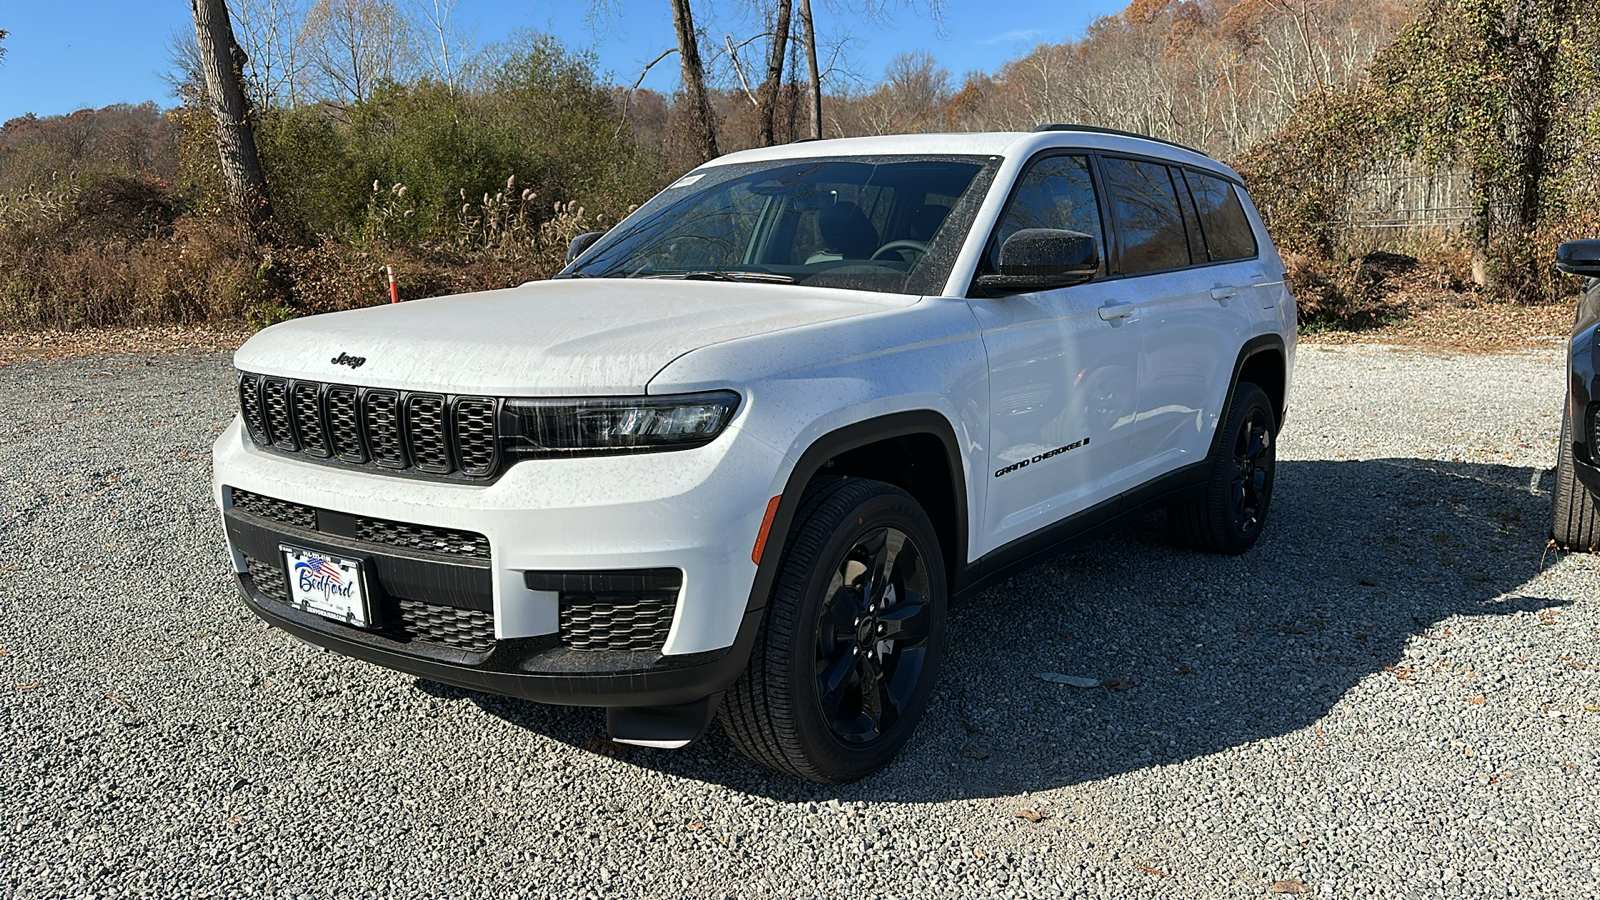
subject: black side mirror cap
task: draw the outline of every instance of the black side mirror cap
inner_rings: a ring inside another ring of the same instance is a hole
[[[596,231],[582,234],[571,240],[567,249],[566,258],[567,264],[572,262],[601,238],[605,232]]]
[[[1091,280],[1098,271],[1100,263],[1098,243],[1091,235],[1063,229],[1021,229],[1008,237],[999,250],[998,273],[979,276],[979,286],[1015,292],[1045,290],[1076,285]]]
[[[1558,249],[1556,265],[1560,271],[1580,277],[1600,278],[1600,240],[1580,240],[1563,243]]]

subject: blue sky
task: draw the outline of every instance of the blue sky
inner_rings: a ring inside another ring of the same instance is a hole
[[[122,102],[174,103],[162,74],[167,68],[167,44],[174,29],[193,29],[189,3],[182,0],[0,0],[0,27],[9,30],[6,58],[0,65],[0,122],[30,111],[43,116]],[[912,5],[885,0],[886,14],[870,19],[860,13],[859,1],[813,0],[823,43],[851,37],[844,47],[844,64],[869,82],[876,80],[895,53],[922,50],[932,53],[957,79],[968,70],[990,71],[1038,43],[1076,37],[1093,18],[1120,10],[1127,0],[1088,0],[1048,5],[1037,0],[949,0],[940,30],[927,14],[925,0]],[[644,65],[673,43],[669,0],[611,0],[609,14],[597,19],[589,14],[595,5],[561,0],[460,0],[455,16],[480,44],[492,43],[524,27],[553,34],[570,47],[593,50],[616,82],[632,83]],[[752,34],[747,2],[697,0],[696,20],[720,46],[722,34]],[[671,58],[655,68],[644,85],[665,91],[676,87],[677,65]]]

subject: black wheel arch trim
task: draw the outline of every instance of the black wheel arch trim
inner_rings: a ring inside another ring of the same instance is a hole
[[[786,481],[768,535],[746,607],[747,615],[764,608],[773,586],[789,533],[806,486],[828,461],[843,453],[885,440],[929,433],[939,440],[944,449],[951,474],[954,508],[955,548],[941,548],[959,569],[965,562],[969,541],[966,468],[954,427],[946,416],[932,409],[918,409],[887,414],[844,426],[813,441],[803,453]]]
[[[1283,395],[1274,401],[1274,436],[1281,430],[1287,405],[1288,373],[1287,345],[1282,336],[1276,333],[1268,333],[1252,337],[1244,343],[1235,362],[1227,391],[1220,409],[1220,415],[1225,416],[1235,394],[1244,368],[1249,360],[1264,353],[1277,353],[1282,363]],[[1214,433],[1213,442],[1217,439]]]

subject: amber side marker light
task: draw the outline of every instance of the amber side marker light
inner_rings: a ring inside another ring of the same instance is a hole
[[[768,504],[753,548],[751,557],[754,564],[760,564],[764,549],[769,536],[769,532],[776,514],[781,495],[772,497]]]

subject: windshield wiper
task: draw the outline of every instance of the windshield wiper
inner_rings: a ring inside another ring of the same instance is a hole
[[[793,284],[797,282],[793,276],[771,273],[738,271],[704,270],[676,273],[653,273],[641,276],[646,278],[665,279],[722,281]]]

